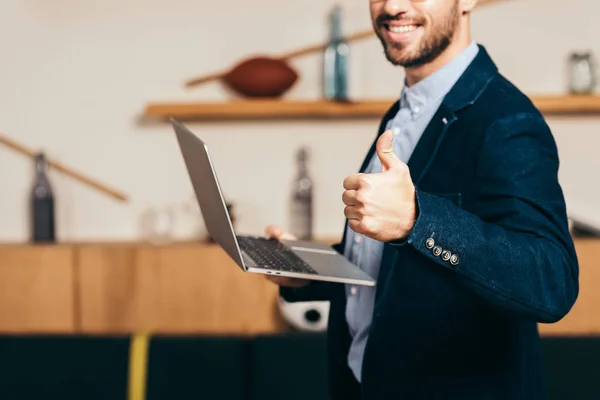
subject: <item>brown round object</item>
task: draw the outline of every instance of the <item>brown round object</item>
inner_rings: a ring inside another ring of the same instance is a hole
[[[246,60],[238,64],[225,75],[222,80],[227,86],[236,92],[244,96],[251,97],[278,97],[282,95],[294,85],[298,78],[298,73],[284,61],[267,57],[255,57]]]

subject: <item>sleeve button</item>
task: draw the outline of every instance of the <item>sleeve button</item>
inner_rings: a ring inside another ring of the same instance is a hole
[[[438,245],[437,245],[433,248],[432,252],[434,256],[439,257],[442,252],[442,248]]]
[[[427,238],[426,244],[426,248],[428,249],[432,249],[434,246],[435,242],[433,238],[429,238],[428,240]]]
[[[447,261],[450,260],[451,256],[451,253],[447,250],[446,250],[442,252],[441,258],[443,261]]]
[[[452,254],[450,258],[450,263],[454,266],[458,265],[459,261],[459,257],[455,254]]]

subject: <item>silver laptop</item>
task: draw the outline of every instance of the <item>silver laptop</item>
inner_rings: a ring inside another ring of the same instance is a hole
[[[175,119],[171,120],[181,151],[208,233],[244,271],[263,274],[277,275],[296,278],[336,282],[370,286],[375,286],[375,280],[327,245],[310,241],[301,241],[279,240],[264,237],[247,235],[237,235],[234,231],[213,164],[206,144]]]

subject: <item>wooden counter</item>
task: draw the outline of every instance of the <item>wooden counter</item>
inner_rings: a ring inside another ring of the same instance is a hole
[[[88,243],[52,246],[0,245],[0,333],[68,333],[117,334],[146,331],[169,334],[256,334],[280,332],[288,329],[277,308],[278,288],[260,276],[242,273],[218,246],[203,244],[176,244],[165,246],[154,246],[137,243]],[[580,267],[580,296],[571,313],[557,324],[540,324],[542,335],[581,335],[600,334],[600,269],[597,265],[600,258],[600,240],[576,240]]]
[[[0,332],[8,333],[27,332],[49,332],[66,333],[73,332],[75,328],[73,277],[75,267],[74,258],[74,252],[72,246],[43,246],[37,247],[16,245],[18,246],[0,246]]]
[[[540,332],[545,335],[600,335],[600,266],[599,262],[600,258],[600,240],[596,239],[578,239],[575,242],[579,263],[580,274],[579,278],[580,288],[579,296],[574,306],[567,316],[557,323],[553,324],[539,324]]]
[[[285,323],[277,316],[276,303],[278,288],[259,275],[243,273],[218,246],[206,245],[177,245],[161,247],[143,246],[112,246],[90,245],[81,247],[79,251],[79,280],[81,311],[81,320],[77,325],[82,332],[90,333],[145,331],[172,333],[186,333],[255,334],[284,330]]]

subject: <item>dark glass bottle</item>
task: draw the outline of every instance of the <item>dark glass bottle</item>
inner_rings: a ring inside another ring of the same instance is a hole
[[[324,51],[323,58],[323,97],[329,100],[343,102],[348,101],[349,97],[348,90],[348,69],[349,47],[343,37],[341,24],[342,22],[342,14],[340,5],[335,5],[329,16],[330,28],[329,42]]]
[[[31,240],[35,243],[51,243],[55,242],[55,204],[53,191],[47,173],[47,162],[44,153],[39,153],[35,155],[35,178],[31,193],[31,202],[30,206],[31,220]]]
[[[308,161],[308,148],[301,148],[297,154],[297,175],[293,183],[291,205],[291,232],[301,240],[311,240],[313,236],[313,183],[309,175],[307,163]]]

